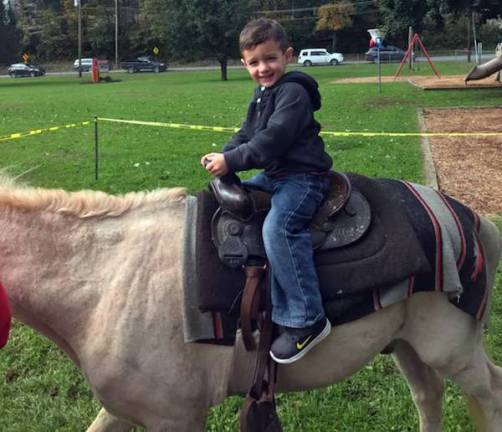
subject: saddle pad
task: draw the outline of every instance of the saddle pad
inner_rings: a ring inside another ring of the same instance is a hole
[[[326,286],[322,287],[325,310],[331,322],[336,325],[354,320],[409,297],[415,292],[436,290],[444,292],[455,306],[479,320],[485,319],[487,304],[486,270],[478,237],[480,221],[478,215],[455,200],[430,188],[394,180],[371,180],[369,186],[374,182],[388,182],[397,205],[405,209],[403,217],[408,220],[414,232],[415,237],[431,263],[427,272],[410,273],[394,284],[380,285],[373,280],[373,286],[366,291],[353,293],[342,290],[326,292]],[[242,271],[228,269],[220,262],[210,237],[210,220],[218,205],[209,191],[202,191],[197,194],[197,198],[189,197],[192,201],[192,217],[187,217],[184,265],[185,321],[192,320],[191,324],[185,324],[185,340],[232,344],[237,326],[238,312],[244,281]],[[187,328],[191,325],[192,333],[187,337]],[[377,266],[372,273],[377,275],[380,270]],[[402,242],[409,246],[408,236]]]
[[[401,189],[403,202],[406,212],[416,231],[419,241],[433,265],[431,271],[420,275],[411,275],[399,283],[389,287],[376,287],[372,292],[353,295],[339,295],[336,299],[325,301],[324,306],[328,317],[333,324],[341,324],[355,320],[380,309],[408,298],[417,292],[434,291],[443,292],[454,306],[478,320],[486,321],[488,312],[487,307],[488,293],[486,267],[482,249],[479,239],[480,217],[470,209],[452,198],[430,188],[406,182],[399,182],[395,186]]]
[[[401,189],[395,186],[401,182],[389,180],[377,180],[353,174],[350,177],[354,190],[359,190],[368,200],[372,209],[372,221],[369,231],[358,241],[345,247],[316,253],[315,260],[323,297],[327,301],[345,295],[370,291],[379,286],[389,286],[398,283],[410,275],[425,273],[431,271],[431,266],[416,236],[415,231],[400,202]],[[216,311],[230,313],[238,312],[242,292],[245,282],[244,272],[240,269],[230,269],[221,262],[211,239],[210,226],[211,219],[218,206],[213,194],[206,190],[197,193],[197,220],[195,246],[195,275],[199,305],[201,311]]]
[[[417,237],[413,226],[403,206],[402,189],[398,180],[374,179],[355,174],[348,174],[353,189],[362,193],[370,204],[372,215],[371,225],[367,233],[358,241],[342,248],[318,252],[314,257],[324,300],[336,299],[342,295],[366,292],[380,286],[391,286],[414,274],[421,274],[431,271],[431,266]]]
[[[182,269],[183,311],[183,329],[185,342],[209,342],[214,344],[233,345],[237,328],[238,315],[237,311],[230,313],[213,310],[203,310],[199,307],[200,301],[200,293],[205,291],[206,287],[217,289],[217,285],[213,284],[213,271],[219,271],[216,267],[212,269],[209,265],[217,263],[208,259],[204,259],[205,254],[201,245],[207,246],[202,242],[208,239],[208,244],[212,245],[211,240],[199,233],[197,219],[203,211],[204,203],[192,196],[188,196],[186,199]],[[220,269],[220,274],[227,274]],[[230,286],[236,286],[233,281]]]

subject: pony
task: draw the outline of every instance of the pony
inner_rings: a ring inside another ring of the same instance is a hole
[[[204,430],[208,408],[223,401],[227,396],[244,394],[251,384],[256,353],[246,351],[238,336],[234,347],[183,342],[181,267],[186,192],[179,188],[165,189],[114,196],[102,192],[51,190],[20,185],[6,177],[0,180],[0,281],[7,291],[13,316],[54,341],[80,369],[103,407],[87,432],[126,432],[138,424],[150,432],[191,432]],[[482,340],[484,323],[457,309],[440,292],[422,292],[355,321],[335,327],[330,336],[303,359],[279,369],[277,391],[288,392],[318,388],[338,382],[355,373],[387,347],[392,346],[392,356],[409,386],[418,411],[421,432],[440,432],[442,425],[442,399],[445,378],[451,378],[470,399],[478,414],[482,430],[494,432],[502,430],[502,370],[487,357]],[[502,241],[495,225],[482,216],[479,237],[484,255],[489,287],[493,287],[502,248]]]

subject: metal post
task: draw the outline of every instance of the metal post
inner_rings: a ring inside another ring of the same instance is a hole
[[[472,15],[472,24],[473,38],[474,46],[475,60],[476,64],[479,64],[478,51],[477,39],[476,30],[475,16],[475,12],[473,11],[471,17]]]
[[[471,22],[470,17],[467,16],[467,62],[470,63],[471,61],[471,43],[470,39],[471,35]]]
[[[99,158],[98,129],[98,117],[96,116],[94,117],[95,147],[95,180],[98,180],[99,162]]]
[[[115,68],[117,71],[118,67],[118,0],[115,0]]]
[[[377,49],[378,70],[378,75],[379,81],[378,88],[379,86],[379,91],[381,94],[381,65],[380,48],[380,44],[378,44]]]
[[[412,43],[413,37],[413,30],[411,26],[409,26],[408,41],[408,49]],[[414,46],[411,51],[411,55],[409,57],[409,69],[412,70],[413,70],[414,67],[413,60]]]

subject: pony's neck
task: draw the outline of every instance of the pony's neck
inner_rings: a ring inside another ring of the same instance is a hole
[[[67,300],[75,296],[72,270],[74,261],[85,252],[76,242],[76,237],[82,237],[86,227],[81,220],[49,212],[17,209],[12,207],[2,206],[0,210],[0,279],[7,290],[14,317],[24,322],[52,338],[63,337],[67,328],[74,328],[76,323],[82,318],[81,304]],[[81,302],[90,300],[80,293],[76,295],[82,296]]]

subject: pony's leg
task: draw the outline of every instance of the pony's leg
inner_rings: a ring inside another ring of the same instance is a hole
[[[487,356],[480,341],[474,353],[471,360],[462,370],[451,374],[452,379],[463,391],[467,396],[473,418],[479,431],[488,432],[498,432],[502,430],[502,368],[493,364]]]
[[[93,422],[89,427],[86,432],[127,432],[131,430],[133,426],[132,424],[122,419],[117,418],[111,414],[103,408],[102,408]]]
[[[187,413],[181,410],[178,416],[174,415],[170,416],[169,420],[162,418],[158,418],[153,415],[148,418],[148,422],[145,426],[145,430],[149,432],[203,432],[205,427],[206,419],[206,414],[194,415],[194,413]],[[93,422],[89,427],[86,432],[129,432],[135,425],[123,419],[118,418],[111,414],[104,408],[102,408]]]
[[[420,432],[441,432],[442,428],[442,398],[444,390],[444,382],[441,376],[433,369],[421,361],[414,349],[406,341],[397,341],[392,352],[393,359],[407,381],[415,404],[419,412],[420,426]]]
[[[144,429],[148,432],[205,432],[206,415],[193,415],[193,413],[180,412],[178,416],[172,415],[171,414],[170,419],[150,417]]]

